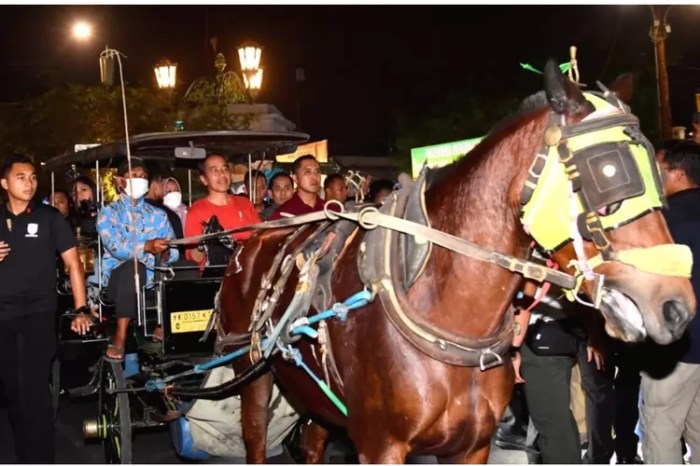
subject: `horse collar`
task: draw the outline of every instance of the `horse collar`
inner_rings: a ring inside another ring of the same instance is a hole
[[[512,334],[512,312],[507,312],[499,329],[487,337],[477,338],[460,335],[448,329],[437,327],[409,302],[406,293],[413,280],[417,279],[425,266],[430,254],[430,241],[420,241],[414,237],[385,228],[375,228],[366,232],[358,253],[358,273],[366,287],[379,296],[383,310],[396,329],[412,344],[423,353],[439,361],[458,366],[479,367],[483,370],[503,363],[502,356],[510,345]],[[413,185],[391,195],[381,207],[380,212],[419,223],[422,217],[427,227],[424,195],[427,172],[423,172]]]

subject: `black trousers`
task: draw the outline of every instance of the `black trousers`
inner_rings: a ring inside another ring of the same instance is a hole
[[[530,416],[538,434],[537,445],[541,453],[541,458],[544,463],[581,463],[581,448],[578,428],[570,408],[570,388],[573,357],[565,356],[537,356],[524,344],[522,350],[522,374],[526,382],[524,387]],[[581,341],[576,356],[580,366],[582,384],[586,397],[586,416],[589,446],[583,462],[597,464],[608,464],[613,453],[612,424],[613,420],[614,398],[613,380],[614,366],[608,360],[605,371],[597,371],[594,362],[587,362],[586,343]]]
[[[629,460],[634,459],[637,454],[637,450],[639,439],[635,432],[636,425],[639,419],[639,409],[638,405],[641,379],[640,372],[644,356],[640,348],[615,340],[613,344],[615,365],[617,366],[617,373],[614,381],[615,399],[614,414],[615,450],[617,458]]]
[[[521,372],[525,382],[524,386],[526,398],[531,420],[538,433],[537,444],[543,463],[574,464],[581,463],[581,449],[578,429],[572,412],[570,408],[570,387],[572,364],[572,358],[565,356],[548,357],[535,355],[526,344],[521,347],[522,362],[521,367]]]
[[[134,319],[137,317],[137,298],[135,284],[133,260],[129,260],[119,265],[111,272],[108,283],[107,292],[108,298],[115,303],[115,314],[117,318],[128,317]],[[139,262],[138,269],[140,287],[143,287],[146,282],[146,270],[145,265]]]
[[[17,458],[19,463],[55,463],[55,439],[53,411],[49,390],[49,379],[52,361],[56,353],[55,311],[48,311],[0,321],[0,383],[7,399],[9,415],[13,431]]]
[[[612,353],[608,350],[604,356],[605,360],[604,370],[600,371],[596,368],[594,361],[587,362],[586,342],[580,342],[577,355],[581,377],[581,382],[585,397],[586,422],[588,434],[588,448],[583,461],[590,464],[609,464],[614,451],[614,443],[612,433],[615,405],[614,379],[615,367],[611,357]]]

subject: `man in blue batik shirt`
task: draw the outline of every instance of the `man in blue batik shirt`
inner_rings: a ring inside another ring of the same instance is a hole
[[[160,255],[163,262],[170,264],[178,260],[178,252],[176,248],[169,248],[169,242],[176,237],[167,216],[162,210],[145,203],[144,197],[149,189],[148,174],[141,159],[132,158],[130,172],[126,160],[119,166],[115,182],[120,194],[119,200],[101,209],[96,226],[104,248],[102,263],[102,285],[107,287],[108,297],[114,302],[117,321],[117,328],[111,344],[107,348],[106,357],[115,360],[122,360],[124,356],[124,349],[128,326],[131,319],[136,318],[137,308],[133,259],[135,254],[138,264],[138,271],[141,287],[146,277],[146,284],[151,285],[153,281],[156,256]],[[136,232],[135,244],[131,217],[132,201]]]

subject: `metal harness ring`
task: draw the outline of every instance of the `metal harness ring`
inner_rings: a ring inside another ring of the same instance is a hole
[[[339,219],[338,213],[342,214],[345,213],[345,209],[343,203],[337,200],[333,199],[328,201],[324,204],[324,213],[330,220],[335,221]],[[340,211],[338,212],[329,208],[332,205],[336,205],[340,207]]]
[[[378,208],[373,206],[368,206],[359,211],[358,216],[358,222],[361,227],[365,229],[370,230],[377,228],[378,224],[367,221],[364,217],[369,214],[379,213]]]

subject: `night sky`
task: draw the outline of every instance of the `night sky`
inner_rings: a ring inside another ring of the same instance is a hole
[[[389,153],[395,137],[395,114],[420,115],[454,89],[496,95],[517,89],[522,98],[542,87],[537,75],[520,69],[518,62],[527,62],[540,69],[550,55],[565,62],[569,45],[578,45],[581,80],[593,85],[597,78],[609,82],[620,72],[653,61],[653,50],[648,34],[652,18],[647,6],[362,6],[84,6],[0,6],[0,101],[11,102],[46,89],[50,83],[73,82],[95,85],[99,79],[98,54],[106,43],[127,55],[125,74],[129,83],[155,86],[152,66],[164,56],[178,63],[179,85],[184,88],[197,77],[214,74],[212,49],[208,39],[215,36],[232,70],[239,70],[235,47],[248,38],[263,46],[264,85],[258,101],[275,104],[292,122],[301,117],[301,128],[315,139],[329,138],[333,155],[368,155]],[[674,64],[669,67],[674,124],[689,125],[694,106],[694,89],[700,86],[700,54],[696,30],[700,15],[700,6],[675,6],[668,17],[673,29],[666,44]],[[90,44],[75,43],[68,32],[74,19],[86,19],[95,25],[98,35]],[[296,67],[304,67],[306,81],[299,86],[294,78]]]

